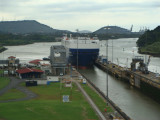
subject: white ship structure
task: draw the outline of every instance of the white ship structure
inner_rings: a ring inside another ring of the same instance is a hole
[[[96,37],[91,38],[89,37],[79,37],[73,38],[70,34],[70,38],[69,36],[68,38],[66,34],[62,39],[62,45],[66,48],[67,52],[67,56],[68,62],[72,64],[73,66],[77,66],[78,64],[78,67],[83,69],[93,66],[94,63],[97,58],[98,58],[100,46],[100,42],[98,38]]]

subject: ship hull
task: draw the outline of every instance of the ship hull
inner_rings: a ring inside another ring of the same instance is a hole
[[[82,69],[86,69],[87,68],[92,67],[99,54],[99,49],[77,49],[79,50],[75,49],[69,49],[69,54],[70,52],[69,57],[69,64],[70,62],[73,66],[77,66],[77,61],[78,63],[78,67]],[[78,52],[78,56],[77,55]],[[77,59],[78,58],[78,61]]]

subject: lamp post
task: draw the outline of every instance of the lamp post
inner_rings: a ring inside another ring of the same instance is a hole
[[[113,38],[112,40],[112,64],[113,62]]]
[[[113,38],[116,36],[112,36],[112,64],[113,62]]]
[[[107,70],[106,77],[106,98],[108,101],[108,40],[106,40],[106,57],[107,61],[106,65],[107,69],[106,67]],[[107,105],[108,107],[108,103],[107,101]]]
[[[77,72],[78,70],[78,37],[77,39]]]
[[[77,38],[77,72],[78,70],[78,39],[80,38]],[[77,29],[76,30],[78,35],[79,30]]]

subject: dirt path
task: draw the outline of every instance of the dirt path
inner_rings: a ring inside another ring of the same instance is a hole
[[[26,88],[27,87],[19,86],[20,83],[25,82],[24,80],[15,78],[16,77],[10,77],[10,83],[4,88],[0,90],[0,96],[4,94],[9,90],[13,88],[15,88],[22,92],[26,94],[26,97],[24,98],[14,99],[10,100],[6,100],[0,101],[1,103],[4,102],[9,102],[20,101],[27,100],[37,97],[37,95],[31,91]]]

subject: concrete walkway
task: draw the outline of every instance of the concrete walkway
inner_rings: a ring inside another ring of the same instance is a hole
[[[81,91],[89,103],[96,112],[101,119],[102,120],[106,120],[106,119],[99,109],[95,104],[93,101],[85,91],[81,86],[78,81],[74,80],[73,82],[75,82],[78,87]]]
[[[25,95],[26,93],[26,97],[24,98],[15,99],[9,100],[0,101],[0,103],[5,102],[9,102],[20,101],[27,100],[37,97],[37,95],[29,90],[25,87],[21,86],[19,86],[20,83],[25,82],[24,80],[15,78],[16,77],[10,77],[10,81],[11,80],[9,84],[4,88],[1,90],[0,91],[0,96],[4,94],[9,90],[13,88],[15,88],[24,93]]]

